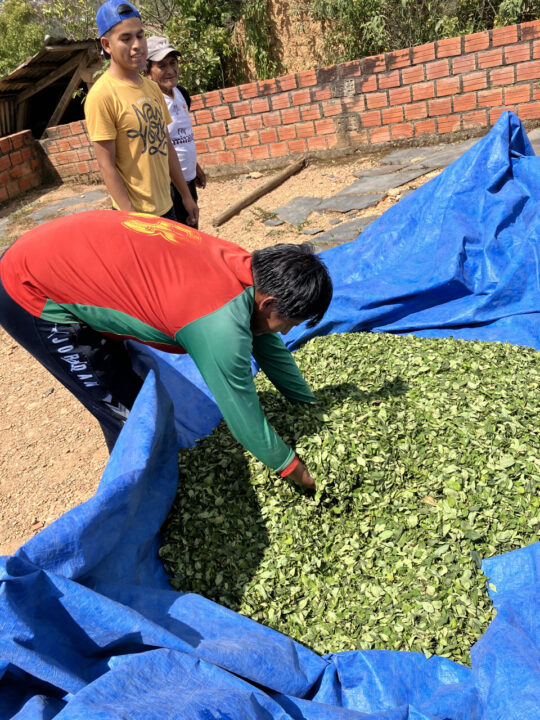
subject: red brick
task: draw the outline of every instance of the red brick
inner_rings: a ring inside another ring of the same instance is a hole
[[[7,185],[10,179],[10,175],[8,171],[5,171],[0,173],[0,186],[2,187]]]
[[[465,48],[464,46],[465,53],[478,51],[483,50],[489,48],[490,41],[489,36],[489,32],[481,32],[469,35],[464,38]]]
[[[473,112],[467,113],[462,114],[462,125],[463,129],[475,128],[476,127],[483,127],[487,126],[487,110],[478,110]]]
[[[514,66],[504,66],[506,67],[499,68],[489,71],[489,79],[491,87],[503,85],[514,84],[515,80],[515,70]]]
[[[427,82],[425,83],[421,83],[413,86],[412,91],[413,100],[420,100],[434,98],[435,94],[434,82]]]
[[[377,82],[376,75],[372,74],[371,76],[358,78],[356,82],[356,91],[359,93],[368,93],[377,90]]]
[[[259,144],[260,140],[259,139],[259,132],[246,132],[239,135],[242,142],[242,147],[252,147]]]
[[[434,62],[426,64],[426,79],[429,80],[443,77],[448,76],[450,72],[448,60],[439,60]]]
[[[266,113],[266,114],[262,116],[263,123],[265,127],[271,127],[276,126],[281,124],[281,114],[277,111]]]
[[[276,142],[277,140],[277,132],[275,128],[268,128],[264,130],[261,130],[259,134],[260,140],[262,144]]]
[[[358,132],[350,132],[348,137],[350,141],[353,145],[368,145],[369,141],[369,135],[367,130],[363,130]]]
[[[381,125],[381,116],[380,111],[376,110],[378,111],[366,112],[361,114],[362,127],[371,127]]]
[[[4,156],[0,156],[0,172],[6,170],[6,169],[11,167],[11,161],[9,155],[2,155]]]
[[[366,104],[368,109],[372,109],[382,107],[388,105],[388,98],[386,92],[379,92],[375,93],[369,93],[366,97]]]
[[[56,157],[58,158],[57,163],[62,164],[74,163],[78,160],[76,151],[68,151],[70,152],[65,152]]]
[[[311,102],[310,91],[306,89],[304,89],[291,93],[291,97],[293,105],[296,106],[303,104]]]
[[[251,115],[244,118],[244,122],[246,130],[257,130],[263,127],[263,121],[261,115]]]
[[[540,59],[535,61],[527,62],[518,64],[516,67],[517,74],[516,77],[517,82],[521,82],[526,80],[535,79],[540,77]]]
[[[526,41],[535,39],[540,37],[540,23],[537,19],[533,21],[524,23],[521,23],[521,37],[522,41]]]
[[[533,89],[533,92],[532,99],[536,100],[540,99],[540,85],[536,85]]]
[[[24,147],[25,141],[24,135],[25,131],[23,131],[18,133],[11,135],[12,144],[15,149]],[[71,135],[71,132],[68,133]]]
[[[530,85],[526,84],[528,85],[517,86],[510,88],[506,88],[504,92],[504,105],[512,104],[516,104],[520,103],[527,102],[531,99],[531,90]]]
[[[258,160],[267,159],[269,156],[269,145],[263,145],[261,146],[253,147],[252,150],[253,159]]]
[[[196,95],[191,97],[191,105],[190,109],[192,113],[197,110],[203,109],[204,105],[203,96],[201,95]]]
[[[233,115],[236,117],[247,115],[251,113],[250,102],[246,101],[236,103],[232,104],[231,109],[232,107]]]
[[[224,140],[225,148],[229,150],[237,149],[242,146],[241,137],[240,133],[227,136]]]
[[[474,54],[470,54],[455,58],[452,61],[452,73],[455,75],[473,71],[476,69],[476,57]]]
[[[79,160],[83,161],[87,161],[92,159],[93,155],[90,151],[90,149],[88,148],[83,148],[79,150],[78,151],[78,156]]]
[[[435,58],[435,43],[429,43],[423,45],[417,46],[412,48],[412,61],[414,64],[427,62]]]
[[[227,121],[227,127],[228,133],[243,132],[245,129],[244,119],[242,117],[238,118],[235,118]]]
[[[5,137],[0,139],[0,152],[7,153],[9,153],[13,148],[10,137]]]
[[[75,121],[71,123],[70,122],[71,129],[73,134],[78,134],[86,132],[86,129],[82,121]]]
[[[481,69],[491,67],[496,67],[502,65],[502,50],[501,48],[478,53],[477,64],[478,62],[478,68]]]
[[[317,71],[317,80],[319,85],[337,80],[338,76],[339,66],[335,65],[319,68]]]
[[[323,150],[327,148],[327,139],[325,135],[321,137],[316,137],[308,138],[307,142],[309,150]]]
[[[234,155],[231,153],[220,153],[219,156],[209,154],[205,155],[204,160],[205,167],[216,166],[219,164],[225,164],[234,163]],[[220,156],[223,156],[222,159]]]
[[[423,65],[420,65],[408,68],[405,68],[401,71],[402,75],[402,82],[404,85],[414,83],[422,82],[425,78]]]
[[[264,95],[276,93],[278,90],[277,83],[276,79],[268,79],[258,82],[259,94]]]
[[[387,66],[389,70],[400,68],[407,66],[411,64],[411,57],[410,48],[399,50],[387,53]]]
[[[511,108],[505,107],[495,108],[490,109],[489,114],[489,124],[494,125],[497,121],[502,113],[508,110],[512,110],[514,113],[514,108],[510,107]]]
[[[438,40],[436,44],[437,50],[437,57],[442,58],[460,55],[461,53],[461,47],[462,41],[461,37],[455,37],[446,39]]]
[[[428,102],[428,112],[429,116],[447,115],[452,112],[451,102],[451,98],[440,99],[432,100]]]
[[[540,118],[540,102],[532,102],[527,104],[522,105],[518,105],[517,112],[520,118],[524,120],[535,120]]]
[[[65,139],[59,139],[57,142],[58,150],[62,152],[66,152],[70,150],[71,146],[71,145],[69,140],[64,138]]]
[[[365,100],[363,95],[352,97],[347,97],[343,98],[343,104],[345,112],[362,112],[365,108]]]
[[[531,52],[530,45],[525,43],[504,48],[504,55],[506,64],[513,63],[524,62],[530,60]]]
[[[335,127],[334,120],[330,118],[326,118],[328,119],[323,119],[315,122],[315,128],[317,135],[327,134],[335,132]]]
[[[211,123],[213,120],[212,114],[210,110],[201,110],[195,112],[196,123],[199,124]]]
[[[20,150],[16,150],[18,151],[15,151],[10,154],[10,158],[12,166],[15,166],[22,162],[22,155]]]
[[[389,90],[389,104],[392,105],[403,104],[411,102],[411,86],[394,89]]]
[[[540,56],[540,41],[535,41],[533,44],[533,58],[537,60]],[[525,58],[526,60],[530,58]],[[524,46],[527,47],[529,46]]]
[[[269,148],[271,157],[275,157],[284,156],[288,154],[288,146],[286,142],[279,142],[277,143],[270,144]]]
[[[406,120],[409,120],[425,118],[427,115],[427,106],[426,102],[418,102],[420,103],[415,103],[404,106],[404,115]]]
[[[353,60],[353,61],[342,63],[339,66],[340,77],[345,78],[359,76],[362,74],[361,65],[359,60]]]
[[[221,96],[219,90],[215,90],[213,91],[209,91],[204,94],[204,99],[205,107],[214,107],[222,104]]]
[[[97,160],[92,160],[90,163],[90,167],[92,172],[100,173],[99,162],[98,164]]]
[[[369,56],[362,59],[362,74],[367,75],[373,73],[377,73],[386,70],[386,63],[384,54],[381,54],[373,56]]]
[[[392,139],[405,138],[413,138],[413,127],[411,123],[404,123],[402,124],[394,125],[390,127]]]
[[[326,136],[327,143],[327,147],[329,148],[336,147],[338,144],[342,147],[346,145],[348,145],[348,141],[344,142],[342,138],[336,134],[332,135],[330,135]]]
[[[316,70],[311,69],[303,71],[297,73],[297,77],[298,87],[302,88],[305,87],[315,85],[317,84],[317,77]]]
[[[8,183],[6,187],[9,197],[12,198],[19,196],[21,193],[18,182],[13,181],[13,182]]]
[[[321,87],[317,87],[312,90],[312,97],[313,101],[318,101],[327,100],[332,97],[332,91],[330,86],[325,86]]]
[[[240,95],[238,87],[231,87],[229,88],[225,88],[221,90],[222,97],[224,102],[236,102],[240,100]]]
[[[8,195],[7,190],[3,185],[1,186],[0,187],[0,202],[2,202],[8,199]]]
[[[404,117],[403,108],[401,107],[391,107],[393,108],[383,109],[382,112],[382,124],[385,125],[393,123],[398,123],[403,121]]]
[[[261,113],[269,111],[270,108],[268,98],[264,97],[265,98],[256,98],[251,101],[251,109],[253,113]]]
[[[421,120],[414,123],[414,128],[415,136],[426,134],[434,134],[436,130],[435,119],[427,119],[425,120]]]
[[[226,127],[224,122],[217,122],[209,125],[210,133],[211,137],[215,137],[222,136],[226,135],[227,133]]]
[[[71,148],[80,148],[83,144],[87,145],[87,139],[86,137],[80,134],[79,135],[73,136],[69,139],[69,141]],[[26,151],[29,148],[25,148]]]
[[[307,148],[307,142],[303,139],[297,139],[289,142],[288,143],[289,150],[291,153],[296,152],[305,152]]]
[[[300,108],[301,117],[303,121],[310,120],[319,119],[321,116],[321,112],[320,108],[318,104],[306,106]]]
[[[468,74],[462,76],[462,88],[463,92],[467,92],[476,90],[485,89],[487,86],[487,72],[476,72]]]
[[[194,140],[201,140],[209,137],[210,133],[209,132],[209,127],[210,126],[206,125],[201,126],[195,125],[193,126]]]
[[[18,183],[21,193],[24,193],[31,188],[36,186],[35,178],[31,176],[30,177],[22,178]],[[85,163],[80,165],[87,169],[80,169],[79,172],[84,173],[88,172],[88,165]]]
[[[475,92],[453,96],[453,112],[463,112],[472,110],[476,109],[477,105],[477,96]]]
[[[342,103],[340,99],[330,101],[326,102],[326,101],[322,103],[323,116],[332,116],[340,114],[342,111]]]
[[[390,129],[387,127],[382,127],[371,131],[369,137],[369,142],[372,144],[386,142],[390,140]]]
[[[507,45],[518,41],[518,36],[517,27],[516,25],[510,26],[498,28],[494,28],[492,31],[492,46],[495,47],[502,45]]]
[[[400,76],[399,71],[395,70],[392,72],[386,73],[382,73],[378,75],[378,85],[379,89],[385,89],[399,87],[400,85]]]
[[[234,151],[234,157],[236,162],[247,162],[252,161],[253,157],[251,148],[242,148]]]
[[[299,137],[312,137],[315,133],[314,124],[311,120],[310,122],[299,123],[296,127],[297,135]]]
[[[486,90],[483,92],[478,93],[478,107],[494,107],[497,105],[502,105],[502,88],[497,88],[494,90]]]
[[[283,76],[277,79],[278,86],[281,91],[293,90],[297,87],[296,78],[295,74],[291,74],[286,76]]]
[[[277,110],[286,108],[290,107],[290,99],[288,93],[281,93],[276,95],[271,98],[271,105],[273,110]]]
[[[213,116],[215,121],[226,120],[231,119],[231,113],[229,108],[226,104],[213,109]]]
[[[259,92],[257,82],[248,83],[239,85],[240,97],[243,99],[248,99],[253,98],[258,96]]]
[[[298,108],[290,108],[288,109],[282,110],[281,114],[282,120],[284,124],[300,122],[300,112]]]
[[[452,115],[454,116],[443,117],[437,119],[437,127],[439,133],[443,133],[454,132],[459,130],[461,125],[461,121],[460,116]]]
[[[452,95],[460,92],[460,77],[448,77],[436,81],[436,92],[437,96],[441,96]]]
[[[211,161],[212,156],[205,158],[205,163],[209,165],[213,165],[218,163],[221,164],[231,164],[235,162],[235,158],[233,152],[221,152],[217,155],[216,162]]]
[[[285,126],[279,127],[277,131],[279,140],[290,140],[295,139],[297,135],[296,133],[296,129],[294,125],[289,125]]]

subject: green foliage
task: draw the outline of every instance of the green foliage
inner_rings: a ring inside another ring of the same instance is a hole
[[[164,528],[161,556],[172,575],[174,589],[198,593],[287,634],[320,653],[375,648],[414,650],[468,662],[470,646],[484,633],[493,615],[480,560],[538,541],[540,528],[540,437],[536,429],[539,407],[540,353],[508,344],[425,339],[378,334],[344,334],[313,339],[294,355],[319,402],[315,406],[289,405],[262,376],[255,379],[267,417],[286,441],[293,445],[318,483],[316,495],[306,494],[271,472],[234,442],[224,423],[195,449],[179,453],[180,480],[177,497]]]
[[[269,18],[268,0],[249,0],[244,3],[244,13],[243,17],[245,30],[246,46],[252,57],[258,78],[265,79],[274,77],[282,71],[282,65],[277,55],[277,45],[275,41],[275,32],[272,27]]]
[[[323,23],[325,39],[321,62],[332,63],[347,61],[374,54],[418,45],[439,39],[467,34],[501,26],[534,19],[540,17],[540,0],[452,0],[298,0],[297,9]]]
[[[39,51],[43,44],[44,31],[37,21],[38,17],[36,10],[28,0],[5,0],[0,5],[0,36],[2,40],[0,44],[0,76],[6,75],[27,59]]]
[[[43,23],[47,29],[47,33],[55,37],[64,37],[75,40],[85,40],[96,37],[97,31],[95,19],[97,10],[104,0],[49,0],[48,2],[42,3],[40,7]]]

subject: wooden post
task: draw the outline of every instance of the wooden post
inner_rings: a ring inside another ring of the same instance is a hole
[[[80,62],[59,101],[51,117],[48,122],[44,132],[45,133],[48,128],[57,125],[59,122],[71,100],[74,92],[80,83],[82,74],[89,62],[90,58],[89,53],[85,53],[80,59]]]
[[[243,209],[251,204],[261,197],[277,187],[294,174],[302,169],[307,162],[304,156],[301,159],[289,165],[282,171],[250,194],[235,203],[218,216],[212,220],[212,225],[216,227],[220,226]]]

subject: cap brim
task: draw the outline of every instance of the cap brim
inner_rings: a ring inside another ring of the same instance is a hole
[[[151,54],[147,54],[147,59],[151,61],[159,62],[163,59],[170,54],[174,54],[177,56],[180,54],[179,51],[169,47],[170,48],[161,49]]]

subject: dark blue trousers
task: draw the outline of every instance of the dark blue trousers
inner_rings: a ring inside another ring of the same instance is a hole
[[[0,280],[0,326],[34,357],[94,415],[100,424],[108,447],[111,451],[142,385],[143,379],[134,372],[128,350],[123,342],[112,340],[82,323],[66,324],[53,323],[33,316],[14,301],[8,294]]]

